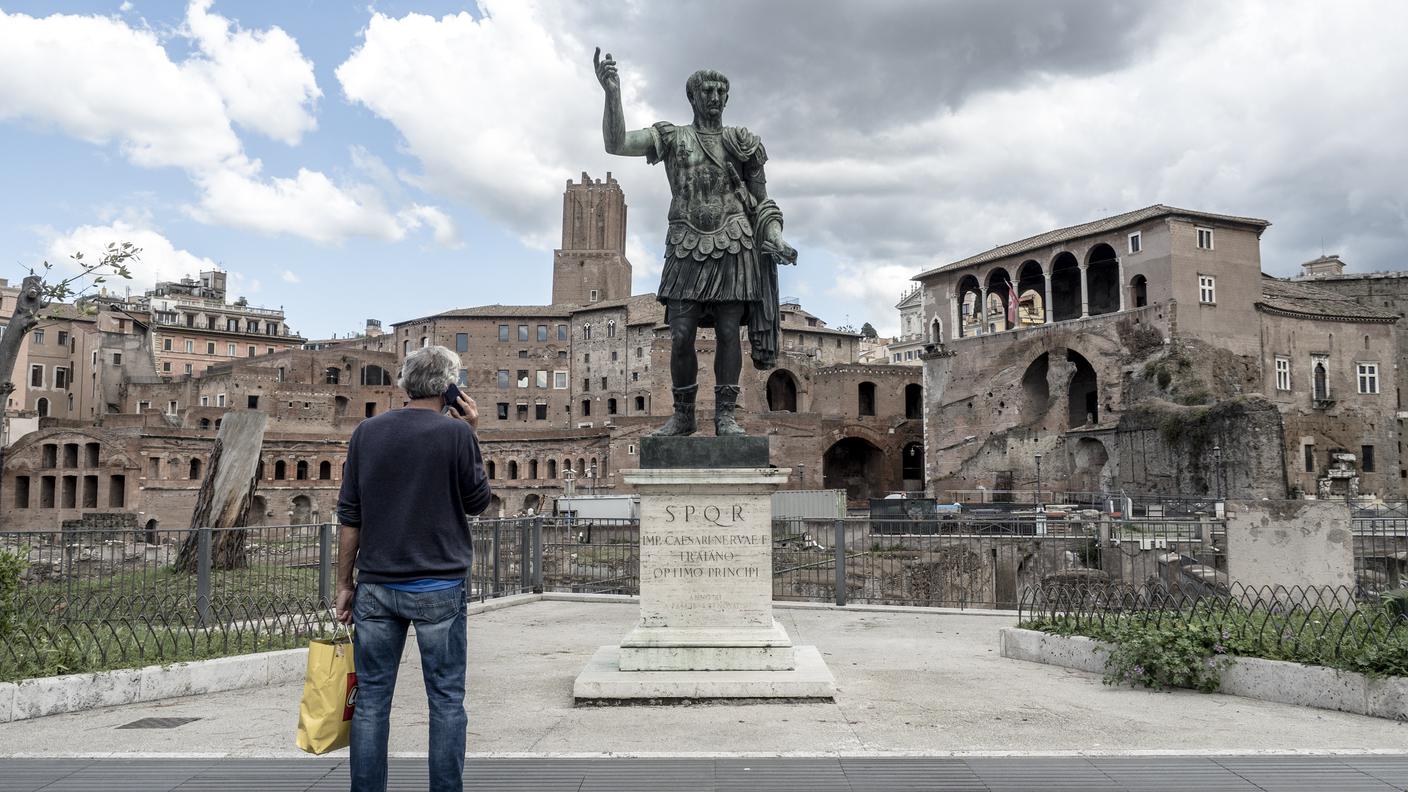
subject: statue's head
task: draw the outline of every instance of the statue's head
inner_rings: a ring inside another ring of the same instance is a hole
[[[698,118],[719,119],[728,100],[729,82],[727,77],[720,72],[710,69],[702,69],[692,74],[687,80],[686,89],[687,97]]]

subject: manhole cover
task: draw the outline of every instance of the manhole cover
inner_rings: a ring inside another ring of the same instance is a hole
[[[137,720],[117,727],[119,729],[168,729],[177,727],[201,719],[197,717],[151,717]]]

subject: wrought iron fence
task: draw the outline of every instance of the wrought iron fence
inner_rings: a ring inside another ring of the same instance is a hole
[[[1223,654],[1263,657],[1372,672],[1403,673],[1408,670],[1408,612],[1383,600],[1365,597],[1361,589],[1346,587],[1249,587],[1234,583],[1219,591],[1174,590],[1161,585],[1132,586],[1116,582],[1094,584],[1047,583],[1025,590],[1018,609],[1018,623],[1031,628],[1116,641],[1128,629],[1174,628],[1203,636]]]

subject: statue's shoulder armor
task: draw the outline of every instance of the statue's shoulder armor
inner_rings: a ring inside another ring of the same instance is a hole
[[[654,123],[649,129],[653,140],[652,150],[647,153],[647,163],[653,165],[664,160],[666,150],[674,138],[677,128],[673,123],[664,121]]]
[[[756,159],[758,165],[766,161],[766,154],[761,138],[744,127],[725,127],[723,132],[722,139],[724,145],[731,155],[746,163]]]

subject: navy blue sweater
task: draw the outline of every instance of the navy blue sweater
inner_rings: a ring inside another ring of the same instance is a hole
[[[362,422],[351,436],[337,511],[342,524],[360,529],[360,542],[356,565],[360,581],[385,583],[430,578],[463,578],[471,564],[472,546],[466,514],[480,515],[490,503],[490,489],[475,432],[466,422],[426,409],[405,408],[385,413]]]

